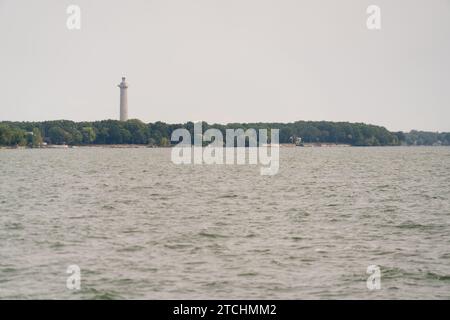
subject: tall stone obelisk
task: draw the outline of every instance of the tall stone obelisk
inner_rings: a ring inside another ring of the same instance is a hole
[[[120,121],[127,121],[128,119],[128,108],[127,93],[128,85],[125,81],[125,77],[122,77],[122,81],[118,86],[120,89]]]

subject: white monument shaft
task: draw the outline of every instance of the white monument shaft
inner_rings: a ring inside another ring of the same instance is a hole
[[[128,106],[127,93],[128,85],[125,81],[125,77],[122,77],[122,81],[118,86],[120,89],[120,121],[127,121],[128,119]]]

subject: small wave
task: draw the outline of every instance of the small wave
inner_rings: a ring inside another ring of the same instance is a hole
[[[227,236],[214,233],[210,233],[202,231],[198,235],[203,237],[212,238],[226,238]]]
[[[164,248],[165,247],[169,249],[183,249],[188,248],[193,246],[190,244],[179,243],[177,244],[164,244]]]
[[[243,277],[249,277],[256,276],[259,274],[256,272],[244,272],[246,273],[242,273],[238,274],[238,276]]]
[[[124,234],[128,234],[139,233],[140,231],[139,229],[135,228],[130,228],[132,229],[127,229],[121,232]]]
[[[405,270],[401,268],[395,267],[389,267],[379,266],[381,271],[381,274],[384,279],[406,278],[414,276],[414,274]]]
[[[222,195],[217,198],[236,198],[239,196],[235,194],[229,194],[227,195]]]
[[[3,273],[12,273],[17,271],[17,269],[15,268],[9,267],[5,267],[7,268],[1,268],[0,271]]]
[[[222,288],[228,284],[228,281],[212,281],[214,282],[210,282],[204,285],[207,287],[217,287]]]
[[[150,197],[158,197],[162,195],[159,193],[152,193],[151,192]]]
[[[412,229],[427,230],[436,228],[436,226],[434,225],[427,225],[416,223],[409,221],[407,221],[395,226],[400,229]]]
[[[62,243],[58,241],[59,242],[55,242],[50,244],[50,248],[56,249],[60,248],[65,247],[65,244]]]
[[[439,258],[446,259],[450,259],[450,253],[446,253],[440,256],[442,257]]]
[[[328,206],[326,207],[336,207],[340,205],[336,203],[331,203],[326,205]]]
[[[134,252],[139,251],[144,249],[144,247],[142,246],[134,245],[136,246],[131,246],[117,250],[119,252]]]
[[[24,228],[22,224],[20,223],[6,223],[5,225],[6,229],[13,230],[23,230]]]
[[[428,279],[443,281],[450,281],[450,275],[444,275],[438,274],[431,272],[427,272],[425,276],[426,276],[427,280]]]

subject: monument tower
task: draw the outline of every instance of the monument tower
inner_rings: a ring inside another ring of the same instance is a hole
[[[128,119],[128,108],[127,93],[128,85],[125,81],[125,77],[122,77],[122,81],[118,86],[120,89],[120,121],[127,121]]]

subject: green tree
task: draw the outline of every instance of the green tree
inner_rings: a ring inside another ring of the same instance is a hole
[[[26,137],[26,133],[25,131],[18,128],[13,128],[12,131],[10,143],[10,145],[15,146],[26,146],[27,142]]]
[[[12,144],[11,143],[12,130],[8,125],[4,124],[0,124],[0,145],[8,146]]]
[[[91,127],[83,127],[82,130],[82,142],[85,144],[90,144],[94,142],[96,138],[96,135],[95,130]]]
[[[31,143],[32,147],[41,147],[43,143],[43,140],[41,132],[39,128],[33,128],[32,142]]]
[[[167,147],[170,146],[170,142],[168,138],[164,137],[162,137],[160,141],[159,146],[163,147]]]
[[[67,132],[63,129],[55,126],[56,127],[51,127],[48,132],[48,133],[51,143],[56,144],[60,144],[69,143],[66,141],[70,140],[69,133]]]
[[[109,129],[109,133],[107,141],[108,144],[122,144],[123,142],[123,140],[121,132],[121,128],[116,124],[112,124],[110,128]]]
[[[146,144],[148,141],[148,130],[147,125],[142,122],[141,121],[136,119],[131,119],[133,120],[128,120],[125,125],[126,130],[128,130],[131,136],[130,138],[131,142],[129,143],[138,144]]]

